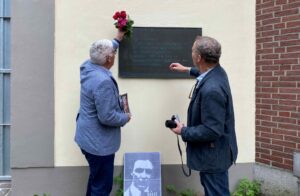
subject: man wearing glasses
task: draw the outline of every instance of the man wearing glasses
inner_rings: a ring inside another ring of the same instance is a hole
[[[188,110],[188,119],[187,126],[177,121],[177,127],[171,130],[176,134],[181,135],[183,141],[187,142],[187,164],[189,168],[200,172],[200,179],[205,191],[205,196],[230,196],[229,188],[228,171],[229,167],[236,161],[238,151],[235,131],[234,112],[230,87],[226,72],[219,63],[219,59],[221,55],[221,46],[218,41],[210,37],[197,37],[192,48],[192,57],[195,68],[189,68],[177,63],[172,63],[169,69],[181,72],[190,72],[191,75],[197,78],[194,90],[191,94],[191,98]]]

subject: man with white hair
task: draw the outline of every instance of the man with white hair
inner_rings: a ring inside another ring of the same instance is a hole
[[[80,98],[80,108],[76,120],[77,123],[75,139],[86,159],[89,165],[90,171],[87,188],[86,196],[109,196],[112,189],[115,152],[120,148],[120,127],[125,125],[131,118],[131,114],[123,112],[123,105],[119,97],[119,91],[117,83],[110,70],[114,63],[116,53],[120,43],[124,36],[124,32],[119,31],[115,39],[111,40],[99,40],[93,43],[90,49],[90,59],[84,62],[80,68],[80,81],[81,85]]]

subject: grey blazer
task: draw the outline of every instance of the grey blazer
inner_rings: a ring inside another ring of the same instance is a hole
[[[81,87],[80,98],[80,107],[77,119],[77,123],[75,139],[80,148],[91,154],[102,156],[113,154],[120,148],[120,127],[126,124],[129,120],[128,115],[123,112],[122,108],[122,104],[120,101],[118,87],[116,82],[112,76],[110,71],[99,65],[91,63],[89,60],[84,62],[80,68]]]

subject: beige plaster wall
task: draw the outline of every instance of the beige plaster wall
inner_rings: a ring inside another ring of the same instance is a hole
[[[135,26],[150,27],[201,27],[204,35],[215,37],[222,45],[222,52],[221,63],[227,72],[230,80],[234,101],[236,121],[236,127],[239,149],[238,162],[254,162],[255,154],[255,46],[255,0],[249,0],[245,1],[235,0],[126,0],[57,0],[55,7],[55,121],[55,166],[70,166],[87,165],[74,140],[75,128],[75,118],[79,105],[79,65],[88,58],[88,52],[90,44],[97,39],[108,38],[110,39],[114,37],[116,30],[113,25],[112,14],[118,10],[126,10],[135,22]],[[189,103],[188,94],[195,81],[189,80],[129,79],[118,78],[118,60],[111,71],[120,85],[120,93],[129,92],[129,101],[133,117],[130,123],[122,129],[122,142],[121,147],[117,154],[115,164],[121,166],[124,152],[149,151],[157,151],[161,153],[162,164],[180,164],[175,135],[164,127],[164,121],[174,114],[179,114],[182,121],[186,122],[186,111]]]

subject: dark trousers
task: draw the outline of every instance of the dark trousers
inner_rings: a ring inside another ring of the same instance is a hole
[[[200,177],[202,186],[204,187],[205,195],[206,196],[230,196],[229,185],[228,175],[228,171],[221,173],[210,173],[200,172]]]
[[[113,178],[114,160],[115,154],[110,155],[106,156],[97,156],[89,153],[83,150],[82,151],[83,155],[84,154],[87,161],[89,165],[90,173],[88,181],[86,196],[109,196],[110,193],[112,189],[113,182]]]

